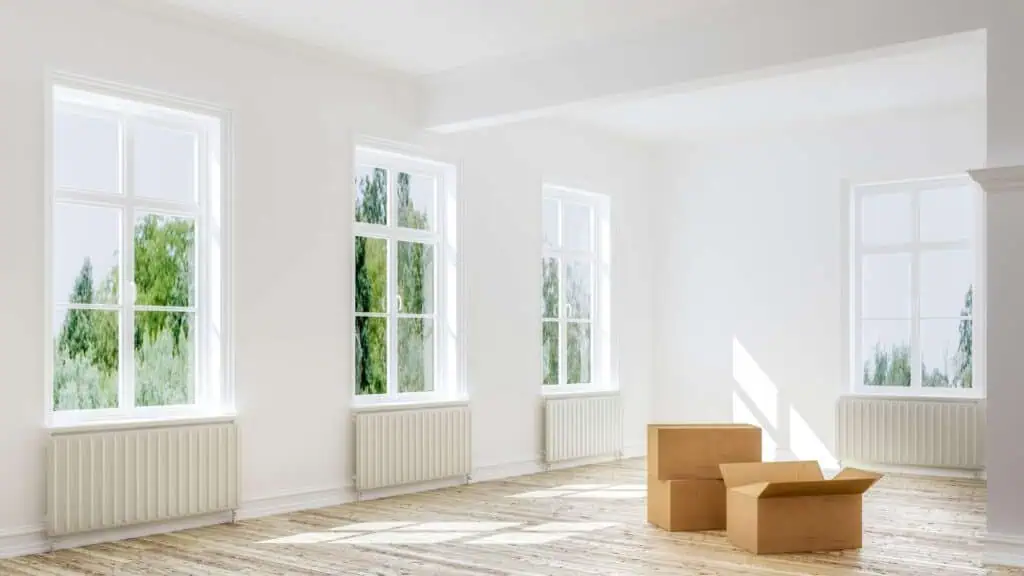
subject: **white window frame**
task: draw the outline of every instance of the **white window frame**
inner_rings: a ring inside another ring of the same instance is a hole
[[[51,428],[67,428],[96,424],[189,419],[220,418],[234,414],[231,284],[231,155],[231,124],[229,114],[221,109],[190,100],[68,74],[54,73],[49,78],[45,101],[44,244],[45,275],[44,358],[46,425]],[[53,293],[53,219],[59,204],[82,205],[120,210],[119,280],[121,303],[111,305],[93,304],[71,307],[116,311],[120,322],[118,408],[89,410],[53,410],[53,313],[59,304]],[[140,311],[188,312],[194,315],[195,330],[194,403],[186,405],[139,407],[135,406],[134,368],[134,314]],[[134,220],[138,213],[194,218],[196,235],[194,306],[184,308],[137,305],[134,300]],[[118,121],[119,129],[119,173],[117,194],[58,187],[53,179],[54,119],[59,110]],[[198,197],[196,205],[135,196],[132,174],[132,127],[138,123],[190,132],[197,136],[196,188]]]
[[[967,174],[949,176],[873,183],[849,184],[847,191],[846,209],[850,215],[845,221],[847,228],[845,236],[849,239],[849,283],[847,289],[847,335],[846,346],[848,389],[853,395],[904,397],[982,399],[986,393],[985,360],[985,249],[984,194]],[[922,319],[920,309],[920,263],[922,254],[966,249],[972,252],[974,263],[974,287],[972,307],[972,388],[934,388],[922,386],[920,325]],[[864,257],[879,254],[905,254],[911,256],[911,317],[907,319],[911,325],[910,339],[912,375],[910,387],[884,386],[868,386],[863,383],[862,316],[862,269]],[[920,198],[924,192],[951,187],[964,187],[972,190],[974,202],[973,238],[969,240],[926,242],[920,239]],[[862,239],[862,198],[886,194],[902,194],[911,196],[912,230],[910,243],[865,246]]]
[[[355,144],[350,199],[353,212],[351,219],[353,232],[349,242],[352,258],[349,271],[352,294],[350,301],[353,362],[348,384],[355,407],[381,407],[391,405],[426,404],[465,401],[468,395],[463,376],[461,315],[457,304],[461,278],[457,248],[457,170],[453,164],[429,159],[420,154],[370,139]],[[398,392],[398,322],[399,318],[432,318],[434,325],[434,390],[425,392]],[[434,314],[411,314],[398,312],[397,242],[415,242],[431,245],[434,249]],[[355,307],[355,237],[366,237],[386,240],[388,244],[387,283],[387,310],[379,313],[356,312]],[[374,395],[357,393],[357,336],[354,323],[357,317],[385,318],[387,322],[387,393]],[[434,177],[436,182],[434,225],[432,231],[397,227],[397,203],[394,197],[395,183],[399,172]],[[356,222],[354,212],[359,191],[357,177],[359,167],[383,168],[388,171],[387,190],[387,225]]]
[[[612,374],[612,353],[610,299],[610,201],[605,195],[552,184],[544,184],[542,191],[542,222],[544,202],[551,200],[558,202],[559,248],[554,248],[542,243],[541,266],[547,258],[558,258],[559,296],[559,318],[540,317],[541,324],[557,320],[559,324],[559,383],[545,385],[542,365],[538,366],[539,381],[543,395],[555,395],[614,391],[619,388]],[[586,261],[592,263],[593,285],[591,320],[591,383],[568,384],[567,344],[567,325],[572,321],[567,318],[565,295],[566,286],[565,273],[567,260]],[[562,249],[563,219],[562,206],[566,203],[589,207],[591,211],[592,245],[588,251]]]

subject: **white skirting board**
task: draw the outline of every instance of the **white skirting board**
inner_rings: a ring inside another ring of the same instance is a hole
[[[1018,567],[1024,567],[1024,535],[1020,536],[990,533],[984,539],[984,564],[989,565]]]

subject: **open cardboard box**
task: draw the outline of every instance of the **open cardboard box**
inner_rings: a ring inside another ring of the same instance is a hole
[[[832,479],[825,479],[817,461],[798,461],[793,462],[740,463],[722,464],[721,470],[727,491],[727,534],[732,544],[756,554],[765,554],[849,549],[862,547],[862,495],[882,477],[878,474],[852,468],[844,469]]]

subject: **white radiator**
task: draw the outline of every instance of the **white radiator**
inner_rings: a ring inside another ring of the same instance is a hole
[[[441,408],[362,412],[355,415],[355,488],[359,491],[458,477],[468,477],[471,470],[471,420],[468,405]]]
[[[547,463],[551,463],[590,457],[610,455],[621,456],[623,441],[621,401],[618,394],[609,395],[562,398],[547,398],[545,404],[545,447],[544,458]]]
[[[867,397],[842,397],[838,403],[837,416],[837,450],[839,459],[845,463],[874,464],[979,470],[985,467],[985,405],[983,401],[873,398]]]
[[[80,433],[52,434],[47,451],[47,532],[51,537],[231,510],[238,508],[238,443],[236,427],[233,423],[210,424]]]

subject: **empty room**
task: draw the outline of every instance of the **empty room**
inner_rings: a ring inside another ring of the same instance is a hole
[[[1024,575],[1024,400],[1016,365],[1024,335],[1024,0],[0,0],[0,575],[757,575]]]

